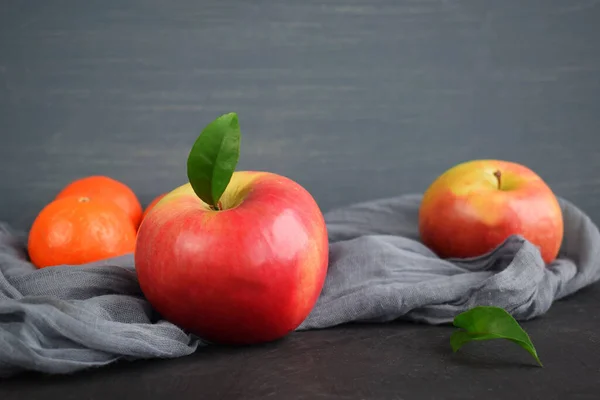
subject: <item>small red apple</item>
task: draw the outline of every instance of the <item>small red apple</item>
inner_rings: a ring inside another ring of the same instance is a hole
[[[446,171],[433,182],[424,194],[419,211],[419,229],[422,242],[439,256],[445,258],[462,258],[479,256],[494,249],[511,235],[521,235],[538,247],[545,263],[550,263],[557,257],[563,238],[563,216],[557,199],[550,187],[535,173],[525,166],[512,162],[497,160],[473,160],[455,166]]]
[[[280,339],[298,327],[314,307],[324,284],[328,266],[328,237],[324,218],[317,204],[309,192],[293,180],[270,172],[232,171],[237,160],[236,151],[239,140],[236,135],[237,119],[234,114],[226,114],[207,127],[190,153],[188,161],[188,176],[191,182],[174,189],[150,210],[139,229],[135,253],[135,265],[141,289],[152,306],[167,320],[208,341],[226,344],[253,344]],[[227,157],[235,162],[222,163]]]

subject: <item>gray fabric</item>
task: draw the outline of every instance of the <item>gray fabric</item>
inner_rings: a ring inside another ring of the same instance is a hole
[[[558,260],[546,267],[536,246],[517,236],[511,237],[495,250],[481,257],[465,260],[443,260],[437,257],[418,240],[418,209],[421,197],[417,194],[400,197],[369,202],[330,212],[326,215],[330,240],[330,266],[326,283],[319,300],[311,315],[303,322],[300,329],[320,328],[348,322],[383,322],[401,318],[433,324],[450,323],[455,315],[477,305],[493,305],[503,307],[518,320],[526,320],[544,314],[554,302],[600,279],[600,234],[595,224],[577,207],[564,199],[560,199],[565,223],[565,234]]]
[[[600,234],[591,220],[572,204],[561,199],[565,221],[565,237],[559,260],[545,267],[537,248],[519,237],[512,237],[490,254],[470,260],[441,260],[418,241],[417,214],[420,195],[410,195],[349,206],[326,214],[330,239],[330,267],[325,286],[316,307],[298,330],[317,329],[350,322],[384,322],[399,318],[433,324],[450,323],[455,315],[476,305],[495,305],[503,307],[520,320],[530,319],[546,312],[554,301],[600,279]],[[22,237],[11,233],[6,226],[0,226],[0,373],[6,375],[25,370],[34,370],[52,373],[65,373],[107,364],[119,359],[129,359],[185,356],[207,344],[156,316],[138,289],[132,255],[83,266],[66,266],[37,270],[26,261]]]

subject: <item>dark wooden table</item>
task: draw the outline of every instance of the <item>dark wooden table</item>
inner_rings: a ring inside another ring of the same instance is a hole
[[[458,162],[475,158],[500,158],[524,163],[541,174],[558,194],[574,202],[600,223],[600,53],[597,40],[600,32],[600,5],[591,0],[505,1],[381,0],[276,2],[258,1],[68,1],[44,2],[0,1],[0,220],[26,230],[36,214],[69,180],[88,174],[108,174],[131,185],[145,205],[152,197],[185,181],[185,157],[201,128],[219,114],[233,110],[239,114],[243,137],[240,169],[267,169],[293,178],[310,190],[325,211],[351,202],[424,190],[439,173]],[[545,317],[525,324],[546,364],[544,369],[532,367],[527,355],[510,343],[485,343],[453,356],[448,348],[449,329],[403,324],[346,327],[296,334],[276,344],[237,351],[213,348],[179,360],[136,362],[66,377],[23,376],[0,385],[3,400],[60,397],[64,399],[128,398],[135,393],[147,398],[276,399],[550,398],[597,398],[600,390],[600,287],[596,285],[556,304]]]

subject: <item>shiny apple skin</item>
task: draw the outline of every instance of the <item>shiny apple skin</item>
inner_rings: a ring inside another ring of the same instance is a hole
[[[474,160],[457,165],[445,172],[432,183],[423,196],[419,212],[419,229],[422,242],[442,258],[466,258],[479,256],[492,250],[499,245],[511,235],[521,235],[539,248],[543,259],[546,264],[555,260],[560,249],[563,237],[563,218],[561,209],[556,197],[548,185],[538,175],[528,168],[517,163],[499,160]],[[499,189],[495,171],[501,171],[501,188]]]
[[[299,184],[288,178],[268,172],[239,171],[235,173],[222,199],[223,211],[214,211],[198,198],[188,183],[169,193],[148,213],[138,232],[135,255],[135,263],[141,289],[152,306],[167,320],[208,341],[225,344],[254,344],[280,339],[296,329],[312,310],[322,290],[328,267],[328,237],[323,215],[312,196]]]

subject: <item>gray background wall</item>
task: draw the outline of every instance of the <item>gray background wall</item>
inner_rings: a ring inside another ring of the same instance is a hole
[[[558,194],[574,201],[599,222],[600,162],[600,53],[598,45],[600,10],[595,1],[426,1],[308,0],[299,2],[235,1],[72,1],[0,2],[0,219],[26,229],[36,214],[68,181],[88,174],[106,174],[130,184],[145,205],[152,197],[185,181],[185,161],[188,150],[203,126],[221,113],[238,111],[243,135],[240,169],[266,169],[292,177],[311,191],[324,210],[355,201],[421,191],[443,170],[466,159],[492,157],[522,162],[540,173]]]

